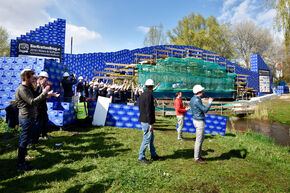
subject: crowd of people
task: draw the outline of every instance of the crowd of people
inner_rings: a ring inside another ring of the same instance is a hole
[[[148,145],[151,155],[151,161],[160,161],[165,160],[156,153],[154,143],[154,133],[155,113],[154,98],[152,92],[157,88],[159,84],[155,85],[153,80],[149,79],[142,85],[137,85],[135,88],[133,83],[125,79],[122,83],[116,84],[114,78],[111,85],[94,78],[89,83],[86,78],[83,82],[83,77],[79,77],[77,83],[76,75],[65,72],[61,83],[64,90],[64,101],[71,102],[74,95],[80,100],[76,103],[81,104],[87,100],[98,100],[99,96],[110,98],[112,103],[127,104],[127,91],[131,88],[134,93],[134,104],[139,106],[139,110],[140,114],[139,119],[143,133],[143,139],[140,148],[138,159],[139,162],[148,164],[152,163],[144,156]],[[46,100],[52,97],[60,97],[59,93],[53,92],[50,87],[48,80],[49,76],[46,72],[41,72],[37,78],[34,71],[29,69],[25,69],[21,73],[22,84],[16,90],[15,98],[19,112],[19,122],[21,129],[18,152],[18,171],[27,171],[33,168],[25,159],[31,159],[27,152],[27,146],[30,145],[38,144],[40,136],[44,138],[49,138],[47,131],[48,120]],[[213,99],[209,98],[209,103],[206,107],[202,103],[201,98],[204,92],[204,88],[198,84],[193,87],[194,95],[190,102],[190,107],[184,107],[182,100],[182,92],[176,92],[175,107],[178,124],[178,140],[183,140],[182,133],[185,112],[191,109],[193,116],[193,123],[196,129],[196,139],[195,144],[194,159],[196,163],[205,164],[201,157],[201,149],[204,138],[205,118],[205,114],[209,109]],[[75,88],[75,92],[73,92],[73,85],[77,84]],[[87,109],[85,104],[84,109]]]
[[[139,97],[143,90],[142,85],[137,85],[136,89],[133,82],[126,79],[122,82],[121,81],[117,83],[115,79],[112,79],[111,85],[106,81],[101,81],[95,77],[90,81],[88,81],[88,76],[84,79],[82,76],[78,77],[78,82],[76,78],[76,74],[69,75],[69,73],[65,72],[62,79],[61,83],[64,90],[64,102],[71,102],[73,97],[74,96],[78,98],[82,96],[89,101],[94,100],[92,101],[97,101],[99,96],[111,98],[110,99],[112,103],[126,104],[128,100],[128,91],[131,86],[131,90],[134,91],[134,104],[138,104]],[[73,92],[73,87],[76,83],[75,89]]]

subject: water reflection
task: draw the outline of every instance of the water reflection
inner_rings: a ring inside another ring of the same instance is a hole
[[[279,145],[288,146],[290,146],[290,125],[274,122],[273,123],[264,121],[252,120],[240,118],[234,118],[229,118],[228,121],[227,128],[232,129],[244,131],[254,131],[266,135],[275,139],[275,143]]]

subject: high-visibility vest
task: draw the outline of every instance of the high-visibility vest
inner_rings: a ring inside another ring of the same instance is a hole
[[[77,119],[85,119],[88,115],[87,103],[83,102],[78,102],[76,106],[77,106]]]

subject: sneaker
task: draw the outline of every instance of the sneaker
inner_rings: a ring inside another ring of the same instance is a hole
[[[25,162],[21,164],[18,164],[17,169],[18,172],[23,172],[33,170],[33,168],[34,167],[30,166],[31,165],[26,162]]]
[[[152,157],[150,158],[154,161],[164,161],[165,159],[164,158],[157,155],[157,156]]]
[[[200,158],[201,159],[195,160],[194,161],[195,163],[204,164],[208,164]]]
[[[153,163],[145,158],[141,158],[143,159],[138,159],[138,162],[149,164]]]
[[[31,156],[27,154],[25,157],[26,160],[31,160],[35,158],[34,156]]]
[[[50,139],[52,137],[48,135],[45,136],[43,136],[43,139]]]

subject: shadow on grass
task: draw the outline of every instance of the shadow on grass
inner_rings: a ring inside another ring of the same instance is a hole
[[[40,174],[36,174],[29,176],[27,176],[8,181],[9,182],[0,183],[4,188],[4,192],[20,192],[18,191],[24,192],[42,190],[46,189],[51,187],[52,186],[44,185],[49,183],[50,182],[65,181],[76,175],[80,171],[68,168],[61,168],[51,173]],[[86,168],[82,168],[83,170],[87,170]]]
[[[91,133],[93,134],[84,133],[71,136],[57,136],[50,139],[46,141],[39,147],[34,150],[39,152],[40,156],[36,156],[36,159],[31,161],[32,165],[35,169],[47,169],[52,167],[60,163],[64,163],[67,164],[82,160],[86,157],[92,158],[96,158],[101,157],[106,158],[119,155],[119,154],[132,150],[127,148],[122,148],[123,144],[116,141],[116,138],[107,135],[111,135],[116,133],[110,132],[100,132],[96,133]],[[0,172],[1,173],[0,178],[1,180],[5,180],[20,175],[16,171],[16,164],[17,160],[15,159],[0,159],[0,163],[1,167]],[[59,146],[56,146],[57,143],[63,144]]]
[[[248,153],[249,152],[245,149],[233,149],[226,153],[222,153],[219,157],[214,157],[206,158],[206,161],[211,161],[224,160],[228,160],[232,158],[238,158],[245,159]]]
[[[231,133],[226,133],[225,136],[232,137],[236,137],[236,135]]]
[[[193,159],[194,157],[194,149],[179,149],[181,150],[173,151],[175,152],[171,155],[163,156],[165,159],[177,159],[181,158],[186,159]],[[210,149],[203,151],[202,152],[203,157],[204,155],[208,155],[209,152],[214,152],[214,150]]]

